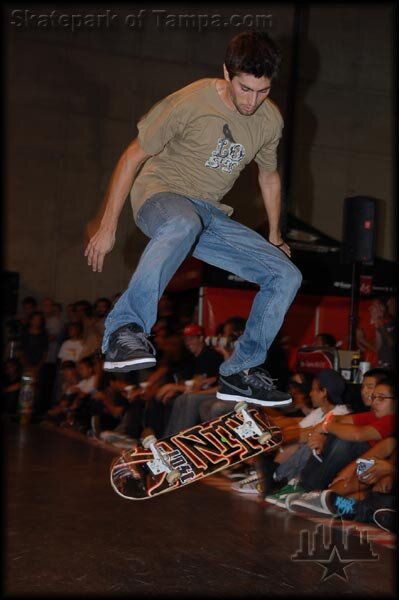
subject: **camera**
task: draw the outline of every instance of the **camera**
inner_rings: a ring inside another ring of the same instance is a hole
[[[375,464],[375,461],[372,459],[364,459],[360,458],[356,460],[356,462],[357,466],[356,471],[357,476],[360,476]]]

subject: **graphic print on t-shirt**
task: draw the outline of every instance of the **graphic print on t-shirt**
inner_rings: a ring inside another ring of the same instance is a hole
[[[223,131],[224,137],[219,138],[217,144],[216,149],[212,151],[211,155],[205,163],[205,166],[214,169],[220,169],[226,172],[231,173],[233,169],[237,167],[245,157],[245,149],[243,145],[239,143],[236,143],[227,123],[223,127]]]

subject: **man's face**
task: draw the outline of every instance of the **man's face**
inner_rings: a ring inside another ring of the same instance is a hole
[[[85,363],[78,363],[77,369],[78,371],[79,376],[84,379],[90,378],[93,372],[93,371],[91,367]]]
[[[377,418],[380,418],[384,416],[389,415],[395,414],[396,410],[396,398],[392,397],[391,387],[382,383],[381,383],[376,385],[373,393],[372,400],[371,409],[374,413]]]
[[[325,389],[321,387],[317,379],[313,379],[311,388],[310,392],[310,396],[312,403],[313,407],[316,408],[321,407],[326,398],[326,393]]]
[[[102,317],[103,317],[107,314],[108,310],[108,304],[104,301],[98,301],[95,308],[96,315],[101,318]]]
[[[371,397],[374,391],[376,384],[376,379],[373,377],[365,376],[362,382],[361,389],[361,395],[362,401],[364,405],[370,407],[372,402]]]
[[[225,66],[224,69],[224,75],[227,82],[229,95],[235,107],[240,114],[247,116],[254,114],[259,107],[268,96],[271,88],[271,83],[270,79],[264,76],[258,78],[253,75],[244,73],[240,73],[236,75],[231,80]]]
[[[184,342],[189,351],[196,356],[199,355],[202,349],[204,341],[202,336],[184,336]]]

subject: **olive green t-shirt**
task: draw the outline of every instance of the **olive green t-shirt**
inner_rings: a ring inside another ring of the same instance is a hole
[[[231,188],[243,168],[254,159],[261,170],[274,171],[277,166],[276,152],[283,126],[283,120],[277,107],[267,98],[253,115],[245,116],[229,108],[219,96],[216,86],[218,79],[201,79],[168,96],[153,107],[138,123],[138,138],[143,149],[150,157],[145,163],[134,183],[131,192],[131,203],[135,215],[146,200],[157,193],[167,191],[208,201],[230,216],[234,208],[221,203],[221,199]]]

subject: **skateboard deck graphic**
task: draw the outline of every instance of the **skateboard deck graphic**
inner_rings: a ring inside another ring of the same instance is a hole
[[[142,500],[179,489],[224,469],[238,464],[262,453],[274,450],[282,443],[282,435],[280,429],[270,421],[266,414],[254,408],[248,408],[245,414],[236,410],[211,421],[191,427],[170,437],[156,441],[157,457],[153,451],[154,447],[147,449],[141,445],[131,450],[125,451],[111,463],[110,478],[113,489],[121,496],[127,499]],[[166,457],[169,470],[173,469],[178,478],[170,484],[168,480],[168,472],[165,468],[162,457]],[[259,432],[262,432],[262,444],[260,440]]]

